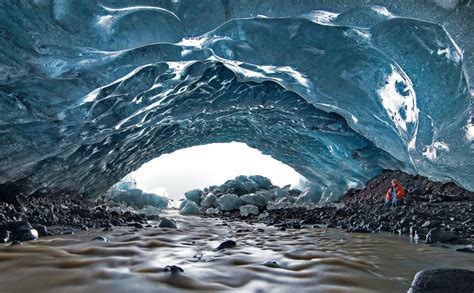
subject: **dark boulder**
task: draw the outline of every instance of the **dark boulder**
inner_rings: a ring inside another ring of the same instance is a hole
[[[51,236],[51,234],[48,230],[46,226],[42,225],[36,225],[35,224],[34,229],[37,230],[39,236]]]
[[[440,269],[422,270],[416,274],[408,292],[411,293],[444,293],[448,292],[457,293],[470,293],[474,292],[474,272],[469,270],[444,268]]]
[[[455,233],[451,231],[447,231],[439,228],[434,228],[436,229],[431,229],[426,236],[426,243],[428,244],[432,244],[438,242],[443,243],[454,242],[458,239]]]
[[[236,247],[236,242],[232,240],[227,240],[223,242],[217,247],[217,250],[221,250],[223,249]]]
[[[172,228],[176,229],[177,227],[177,226],[176,222],[172,219],[166,218],[162,218],[161,222],[159,223],[159,227],[162,228]]]
[[[167,272],[172,274],[183,273],[184,273],[184,271],[181,267],[174,265],[170,265],[166,266],[163,270],[163,272]]]
[[[34,240],[38,238],[38,231],[31,226],[29,222],[23,221],[16,221],[14,222],[10,222],[5,224],[0,227],[0,230],[5,230],[10,231],[12,240],[25,241],[27,241]]]

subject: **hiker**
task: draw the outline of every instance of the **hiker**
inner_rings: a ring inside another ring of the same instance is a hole
[[[392,179],[391,181],[391,185],[387,191],[385,201],[386,206],[389,207],[393,205],[395,207],[404,204],[405,198],[405,191],[403,187],[396,179]]]

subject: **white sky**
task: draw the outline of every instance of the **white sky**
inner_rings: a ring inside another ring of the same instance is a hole
[[[177,199],[183,197],[184,192],[196,188],[202,188],[212,185],[219,185],[239,175],[263,175],[271,179],[274,184],[282,186],[288,184],[296,185],[301,176],[294,169],[242,143],[221,143],[198,146],[180,150],[170,154],[163,155],[145,164],[130,175],[137,180],[138,188],[158,194],[168,194],[170,198]]]

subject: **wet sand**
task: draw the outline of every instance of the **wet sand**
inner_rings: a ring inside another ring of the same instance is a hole
[[[46,237],[19,246],[9,247],[7,243],[0,246],[0,292],[174,292],[178,291],[297,292],[406,292],[416,272],[423,269],[446,267],[453,267],[474,270],[474,256],[449,249],[410,242],[408,238],[386,234],[368,234],[346,233],[339,229],[311,228],[281,231],[277,228],[262,225],[252,226],[242,222],[223,222],[222,220],[178,215],[174,211],[164,214],[177,220],[178,229],[155,228],[136,229],[128,227],[118,227],[108,232],[93,230],[57,237]],[[215,249],[221,242],[229,239],[236,241],[237,247],[219,251]],[[184,269],[184,273],[162,272],[167,265],[176,265]],[[106,236],[110,242],[91,241],[95,236]]]

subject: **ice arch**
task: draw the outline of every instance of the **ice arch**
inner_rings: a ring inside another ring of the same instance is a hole
[[[452,180],[473,191],[474,164],[471,113],[471,95],[463,66],[463,54],[442,26],[420,20],[396,17],[383,7],[378,6],[353,9],[341,14],[307,9],[307,13],[284,18],[259,17],[230,20],[199,37],[191,38],[184,18],[158,5],[121,7],[113,1],[83,5],[73,1],[37,1],[4,4],[0,21],[7,29],[1,39],[0,116],[0,184],[14,186],[25,192],[65,192],[97,196],[121,178],[152,158],[186,147],[216,142],[243,142],[292,167],[321,188],[325,200],[338,197],[349,187],[362,184],[384,168],[399,169],[441,180]]]

